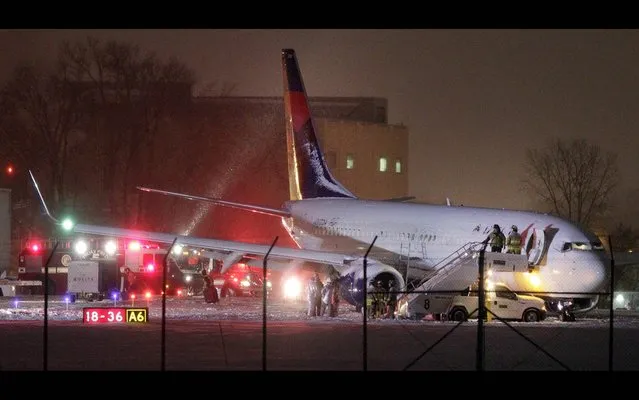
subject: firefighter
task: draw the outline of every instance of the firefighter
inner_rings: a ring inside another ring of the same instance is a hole
[[[320,278],[317,272],[309,281],[307,285],[307,293],[308,311],[308,315],[313,317],[321,315],[321,311],[322,293],[323,285]]]
[[[512,229],[506,241],[507,253],[516,254],[521,254],[521,245],[522,239],[521,234],[518,233],[518,229],[516,225],[512,225]]]
[[[488,237],[492,252],[496,252],[501,253],[506,239],[499,225],[495,224],[491,233]]]
[[[378,280],[376,283],[372,293],[373,297],[373,303],[372,307],[373,309],[372,313],[374,318],[378,318],[382,316],[383,313],[386,306],[386,291],[382,285],[382,281]]]
[[[395,312],[397,301],[397,294],[396,289],[394,286],[394,280],[389,280],[389,290],[386,303],[386,318],[395,319]]]
[[[212,279],[207,272],[207,271],[204,267],[201,272],[203,276],[204,284],[204,292],[203,290],[204,298],[206,303],[216,303],[219,301],[219,297],[217,291],[215,287]]]
[[[339,304],[340,300],[339,299],[339,280],[334,277],[331,281],[332,291],[330,300],[329,313],[329,317],[338,317]]]
[[[320,316],[326,315],[326,310],[329,309],[329,316],[330,314],[330,307],[332,299],[333,293],[333,287],[331,279],[329,277],[326,283],[323,287],[321,293],[321,302]]]
[[[372,286],[368,288],[367,295],[365,300],[366,304],[364,311],[366,313],[367,317],[368,318],[372,318],[373,314],[374,306],[374,295],[373,291],[374,289]]]

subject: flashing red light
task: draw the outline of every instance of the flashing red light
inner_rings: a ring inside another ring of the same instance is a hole
[[[182,290],[180,289],[177,290],[177,295],[180,296],[182,295]]]
[[[149,272],[153,272],[155,268],[154,263],[153,265],[152,263],[147,265],[147,271]]]
[[[136,241],[133,241],[128,244],[129,251],[130,250],[136,250],[134,251],[140,250],[140,243]]]
[[[38,252],[39,250],[39,245],[37,244],[32,244],[31,246],[31,250],[34,252]]]
[[[145,296],[148,300],[151,296],[151,292],[148,291],[145,293]]]
[[[135,299],[135,297],[136,297],[134,293],[133,293],[130,295],[131,299]]]
[[[12,175],[14,171],[14,169],[12,165],[8,165],[6,168],[6,172],[8,175]]]

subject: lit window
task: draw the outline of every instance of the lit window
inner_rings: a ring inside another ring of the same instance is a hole
[[[379,170],[380,172],[384,172],[387,171],[387,161],[386,157],[380,157],[379,162]]]
[[[397,159],[395,162],[395,172],[397,173],[401,173],[402,171],[402,165],[401,160]]]
[[[353,169],[354,167],[354,160],[353,155],[349,154],[348,154],[346,158],[346,168],[349,169]]]

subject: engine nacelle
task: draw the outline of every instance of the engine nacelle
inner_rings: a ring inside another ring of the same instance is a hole
[[[357,307],[364,306],[365,302],[364,295],[364,280],[363,261],[358,263],[341,272],[340,285],[340,294],[342,299],[351,304]],[[376,281],[381,281],[384,288],[390,290],[390,282],[393,281],[392,290],[404,290],[404,279],[396,268],[384,264],[368,262],[367,267],[367,271],[366,275],[369,290]]]

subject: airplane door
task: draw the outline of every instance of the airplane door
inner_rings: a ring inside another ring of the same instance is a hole
[[[545,233],[543,229],[539,229],[535,228],[530,235],[526,238],[525,249],[530,264],[535,265],[539,264],[543,255],[543,251],[545,243]]]

